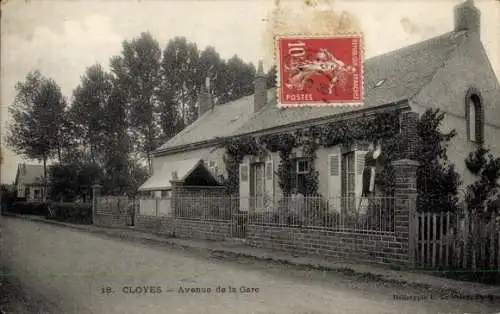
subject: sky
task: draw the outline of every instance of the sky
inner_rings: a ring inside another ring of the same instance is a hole
[[[1,28],[1,62],[0,109],[3,162],[0,177],[2,183],[11,183],[15,178],[17,164],[23,160],[4,146],[5,129],[10,118],[7,109],[16,95],[15,82],[23,81],[28,72],[37,69],[44,75],[53,79],[61,86],[63,94],[70,99],[74,88],[79,84],[81,76],[89,65],[99,63],[108,69],[110,56],[120,54],[122,41],[132,39],[147,31],[151,33],[164,49],[168,40],[176,36],[184,36],[202,49],[208,45],[214,46],[223,58],[229,58],[236,54],[244,60],[255,64],[263,59],[265,68],[274,63],[272,38],[275,33],[311,33],[362,32],[364,37],[365,59],[381,54],[451,31],[453,27],[453,7],[462,0],[398,0],[356,0],[344,1],[322,0],[251,0],[202,0],[198,1],[146,0],[95,1],[91,0],[9,0],[2,3]],[[474,0],[481,13],[481,38],[496,75],[500,78],[500,0]]]

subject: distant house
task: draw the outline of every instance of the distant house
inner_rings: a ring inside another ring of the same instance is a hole
[[[37,201],[43,199],[43,175],[44,173],[42,165],[38,165],[28,164],[23,163],[18,165],[18,167],[15,182],[16,193],[18,198],[26,198],[27,201]]]
[[[171,169],[183,169],[189,159],[192,167],[199,166],[198,160],[215,175],[227,175],[223,160],[225,149],[220,145],[224,139],[247,137],[258,139],[271,134],[284,134],[311,126],[318,126],[335,123],[352,123],[361,117],[384,113],[394,113],[399,115],[398,134],[415,125],[419,116],[429,108],[440,109],[445,115],[441,129],[446,132],[455,129],[457,134],[448,147],[448,159],[455,165],[464,185],[471,183],[474,178],[466,168],[464,160],[470,152],[481,146],[489,147],[496,156],[500,155],[500,149],[497,144],[500,137],[500,87],[480,39],[480,12],[470,0],[455,7],[455,26],[451,32],[364,61],[364,92],[365,98],[363,106],[329,106],[278,108],[276,104],[276,90],[267,90],[261,63],[255,81],[255,94],[221,105],[213,106],[206,91],[200,102],[199,119],[155,151],[153,162],[153,176],[138,190],[143,191],[158,191],[170,189]],[[319,171],[318,192],[325,198],[360,196],[362,189],[362,177],[365,157],[370,143],[360,141],[352,143],[338,143],[317,149],[313,167]],[[264,198],[279,199],[283,194],[279,186],[277,172],[281,161],[278,153],[271,152],[261,156],[245,156],[239,167],[239,183],[240,209],[246,210],[264,206]],[[310,166],[302,155],[304,150],[299,147],[294,149],[290,163],[291,183],[293,190],[303,190],[303,178],[307,173]],[[248,199],[257,198],[254,204],[250,204]]]

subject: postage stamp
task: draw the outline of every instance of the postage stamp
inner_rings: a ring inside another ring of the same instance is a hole
[[[304,36],[276,36],[276,43],[278,78],[278,107],[291,107],[309,105],[327,105],[363,104],[363,58],[362,35]]]

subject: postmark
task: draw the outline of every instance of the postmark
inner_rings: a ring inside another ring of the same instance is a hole
[[[322,105],[363,105],[363,46],[361,34],[350,34],[348,35],[316,35],[310,36],[284,35],[275,37],[275,45],[277,56],[278,82],[277,107],[315,106]]]

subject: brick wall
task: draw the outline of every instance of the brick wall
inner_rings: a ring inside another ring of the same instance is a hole
[[[226,217],[220,217],[222,221],[213,220],[182,218],[187,215],[178,215],[187,212],[195,213],[195,209],[200,210],[203,215],[195,215],[204,217],[214,213],[214,208],[222,208],[219,203],[228,199],[224,197],[224,189],[221,187],[212,187],[176,186],[172,195],[172,206],[178,209],[173,211],[175,217],[136,215],[135,225],[138,230],[171,236],[175,236],[183,238],[192,238],[214,240],[225,240],[230,234],[231,226],[230,215]],[[182,212],[179,207],[182,207]]]
[[[192,238],[208,240],[224,240],[230,235],[231,227],[231,221],[213,221],[185,219],[168,217],[161,217],[137,215],[135,225],[137,230],[158,234],[183,238]]]
[[[219,240],[224,240],[230,236],[231,225],[230,221],[205,221],[199,220],[179,219],[175,219],[175,235],[182,238],[194,238],[198,239]]]
[[[174,231],[174,218],[170,217],[159,217],[153,216],[137,215],[135,221],[135,227],[137,230],[159,234],[170,236],[172,236]]]
[[[247,228],[247,243],[253,246],[286,251],[305,255],[310,254],[315,254],[352,260],[367,261],[371,261],[379,263],[396,264],[405,264],[407,260],[407,253],[403,248],[405,240],[397,237],[394,233],[378,234],[373,234],[349,232],[342,232],[323,230],[303,229],[299,228],[255,225],[249,225]]]

